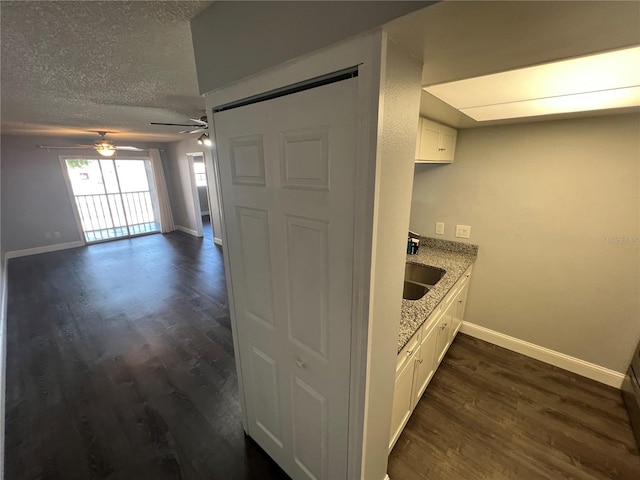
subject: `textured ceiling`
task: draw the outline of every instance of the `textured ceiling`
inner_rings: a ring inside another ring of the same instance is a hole
[[[204,112],[204,99],[199,96],[189,20],[212,2],[184,1],[15,1],[1,1],[1,107],[2,133],[29,135],[56,135],[78,138],[95,138],[94,130],[108,130],[114,140],[169,141],[188,137],[177,133],[182,129],[178,127],[148,126],[150,121],[183,123],[191,117],[200,117]]]

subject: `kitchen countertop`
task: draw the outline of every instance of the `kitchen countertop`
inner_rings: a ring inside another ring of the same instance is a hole
[[[425,237],[421,237],[419,252],[415,255],[407,255],[407,263],[426,265],[442,269],[446,271],[445,275],[425,296],[418,300],[402,300],[402,306],[398,345],[399,353],[409,340],[424,322],[477,257],[478,246],[474,245]]]

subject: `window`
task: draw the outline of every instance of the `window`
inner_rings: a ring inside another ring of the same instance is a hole
[[[206,186],[206,175],[205,166],[204,162],[200,161],[194,161],[193,165],[194,169],[196,184],[199,187]]]

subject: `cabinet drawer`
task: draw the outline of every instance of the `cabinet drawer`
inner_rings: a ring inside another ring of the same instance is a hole
[[[420,344],[422,328],[418,330],[405,346],[400,352],[397,357],[396,372],[396,378],[405,365],[410,361],[412,361],[414,356],[417,349]]]
[[[456,297],[461,286],[459,282],[457,282],[451,289],[447,294],[441,303],[443,307],[443,309],[447,307],[455,298]]]
[[[443,305],[442,301],[434,310],[429,316],[420,329],[421,333],[421,343],[425,336],[438,320],[442,313],[442,309]]]

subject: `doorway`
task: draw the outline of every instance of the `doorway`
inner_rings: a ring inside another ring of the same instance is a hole
[[[63,158],[64,168],[76,209],[77,219],[86,243],[94,243],[122,238],[160,232],[158,201],[153,181],[152,166],[149,159],[113,159]]]
[[[194,209],[196,220],[196,228],[198,236],[204,236],[209,240],[213,241],[215,237],[211,220],[211,205],[205,163],[205,158],[203,152],[187,153],[192,187]]]

